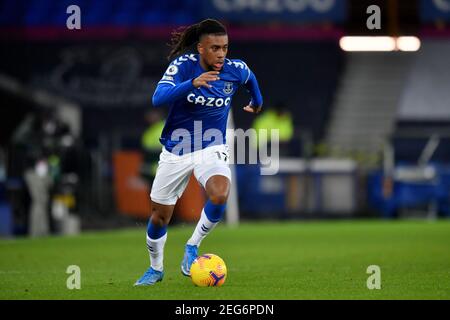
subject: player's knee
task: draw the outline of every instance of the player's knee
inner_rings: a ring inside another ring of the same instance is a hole
[[[211,194],[209,198],[210,201],[215,205],[221,205],[226,204],[228,196],[228,193],[226,192],[216,192],[212,194]]]
[[[209,199],[212,204],[216,205],[222,205],[226,204],[229,192],[229,185],[228,181],[224,181],[225,178],[221,176],[219,177],[215,177],[212,179],[208,180],[206,187],[206,191]]]
[[[151,220],[152,224],[156,225],[154,226],[162,227],[168,224],[169,222],[167,218],[163,216],[158,214],[158,213],[154,211],[152,215]]]

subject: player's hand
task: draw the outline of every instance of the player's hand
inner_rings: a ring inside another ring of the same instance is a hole
[[[210,71],[208,72],[202,73],[199,77],[195,78],[192,83],[193,83],[194,87],[198,88],[202,86],[207,88],[211,88],[212,86],[207,82],[210,82],[215,81],[220,79],[218,75],[220,73],[217,71]]]
[[[258,113],[261,111],[262,107],[262,106],[257,107],[250,104],[246,106],[243,109],[244,111],[257,114]]]

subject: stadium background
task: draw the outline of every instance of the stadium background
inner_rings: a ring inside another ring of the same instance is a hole
[[[143,231],[149,213],[148,186],[140,175],[142,155],[141,137],[146,128],[145,115],[152,109],[151,98],[154,88],[167,66],[168,43],[172,29],[210,17],[221,20],[229,28],[230,44],[229,57],[244,59],[256,74],[265,100],[265,111],[280,103],[285,104],[294,124],[294,135],[282,152],[279,175],[261,177],[258,165],[239,165],[235,166],[239,219],[246,221],[328,219],[369,219],[368,226],[383,228],[376,220],[417,218],[442,222],[450,216],[450,31],[450,4],[445,1],[421,0],[349,1],[263,1],[226,0],[222,1],[149,1],[127,0],[96,1],[4,0],[0,2],[0,98],[0,215],[1,235],[9,238],[29,235],[32,202],[44,194],[51,235],[75,234],[88,230],[136,227]],[[421,43],[418,51],[347,52],[339,45],[342,36],[417,36]],[[177,207],[172,224],[182,226],[195,220],[203,203],[195,197],[203,195],[193,180],[188,193]],[[250,129],[255,116],[240,111],[249,99],[242,90],[234,99],[233,120],[236,128]],[[33,195],[25,177],[26,170],[35,170],[37,162],[49,165],[45,179],[53,179],[53,186],[38,185],[37,195]],[[81,30],[68,30],[66,8],[74,3],[81,8]],[[367,30],[367,6],[377,4],[381,9],[381,30]],[[43,123],[53,123],[57,128],[46,132]],[[449,230],[442,226],[444,240]],[[442,258],[448,263],[448,254]]]

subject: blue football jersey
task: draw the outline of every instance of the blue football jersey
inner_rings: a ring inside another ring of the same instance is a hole
[[[253,73],[243,61],[235,59],[225,59],[223,67],[218,76],[220,80],[209,82],[212,87],[208,88],[202,86],[196,89],[191,81],[207,71],[201,67],[199,54],[185,54],[172,61],[158,84],[156,91],[160,90],[160,95],[164,92],[164,88],[177,87],[183,87],[182,91],[176,99],[169,102],[169,113],[160,140],[167,150],[172,152],[173,147],[183,142],[186,151],[186,144],[190,144],[189,152],[212,145],[225,143],[227,122],[228,116],[232,101],[232,97],[240,86],[245,84]],[[203,138],[205,132],[210,129],[218,129],[222,134],[222,141],[211,141]],[[190,134],[190,141],[181,141],[177,134],[178,130],[183,129]]]

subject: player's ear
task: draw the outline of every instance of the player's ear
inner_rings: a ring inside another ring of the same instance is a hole
[[[197,45],[197,49],[199,53],[199,54],[203,54],[204,50],[204,48],[200,42],[198,42]]]

